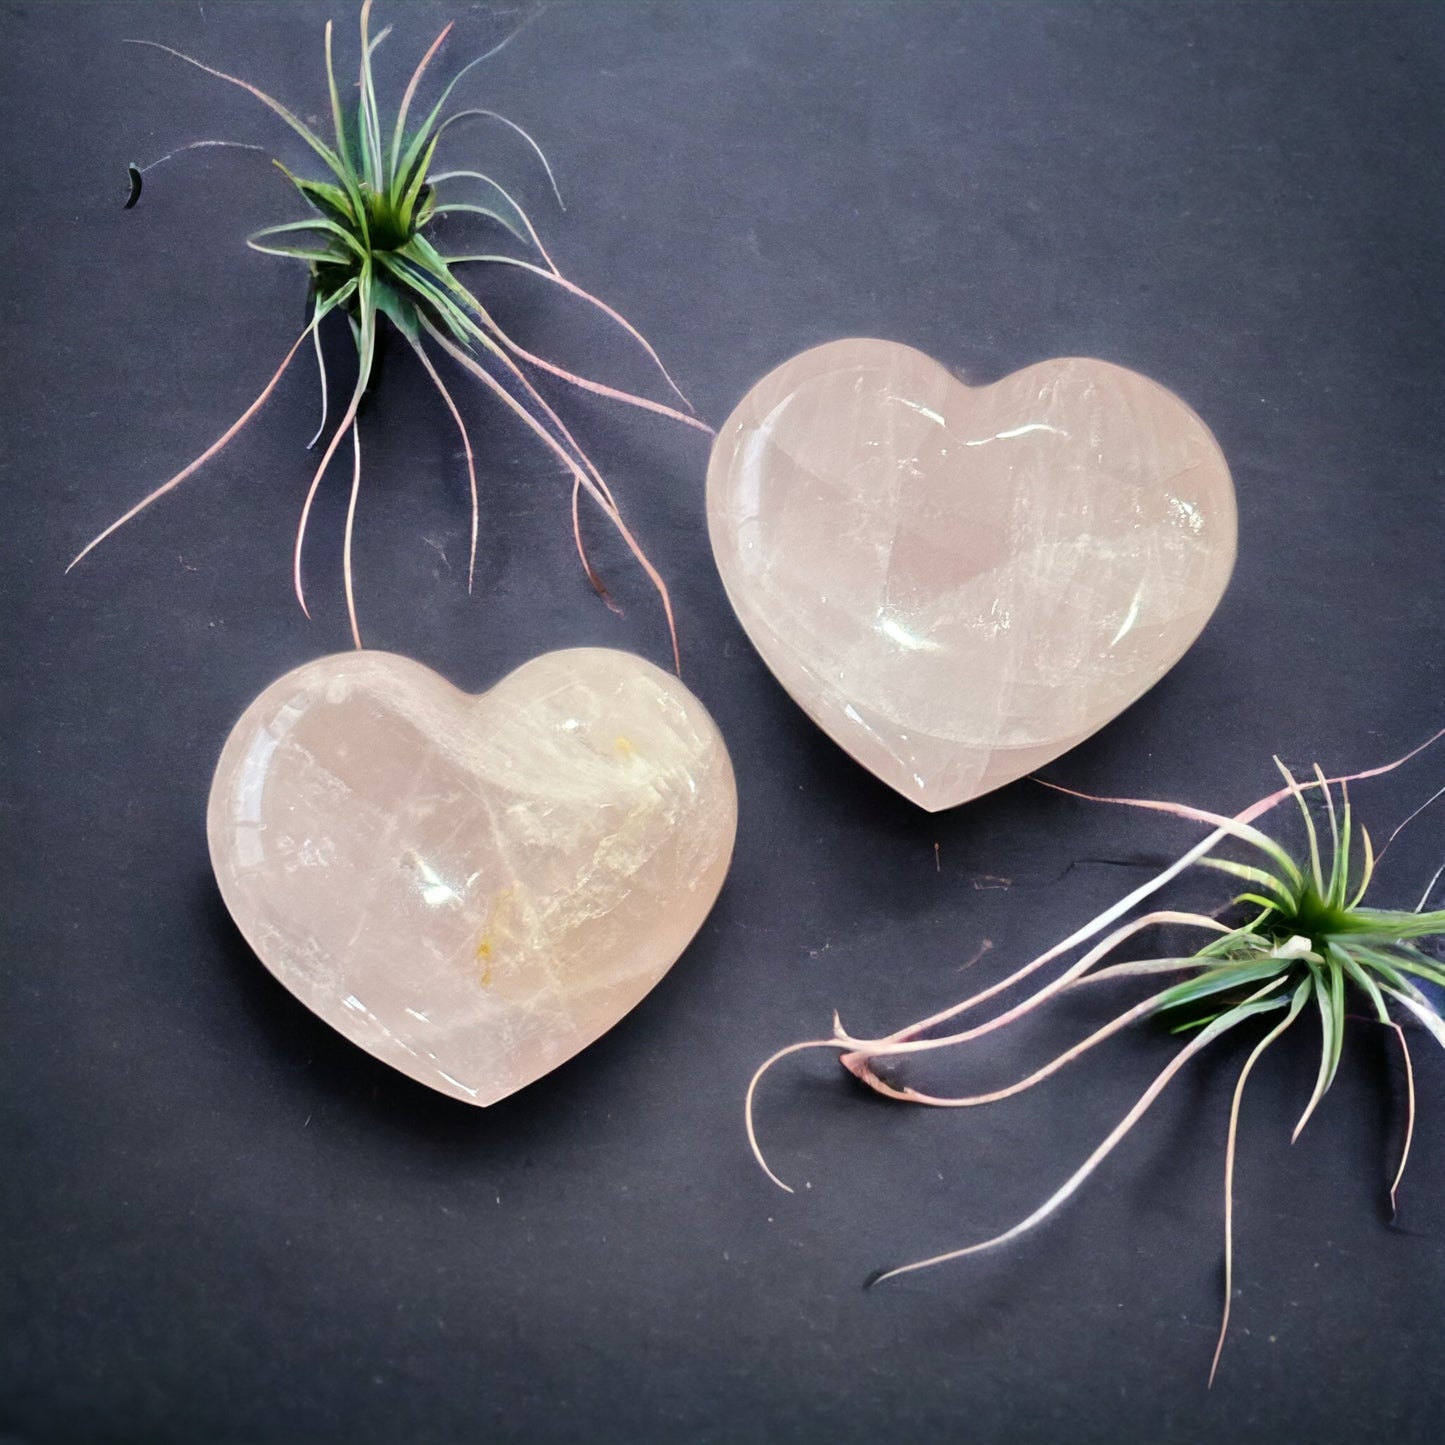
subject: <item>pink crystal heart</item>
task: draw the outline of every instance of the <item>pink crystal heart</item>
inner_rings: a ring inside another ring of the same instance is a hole
[[[864,766],[926,810],[945,809],[1020,777],[1085,739],[1157,682],[1196,638],[1224,593],[1235,556],[1236,512],[1228,466],[1209,429],[1177,396],[1143,376],[1097,359],[1055,359],[1032,365],[986,387],[969,388],[928,357],[899,343],[853,338],[821,346],[789,360],[750,389],[718,434],[708,472],[708,518],[715,558],[732,604],[762,658],[805,711]]]
[[[718,730],[702,706],[677,680],[637,657],[600,648],[547,653],[522,666],[482,696],[467,696],[415,661],[365,650],[318,659],[282,677],[249,705],[223,748],[209,799],[208,834],[219,889],[238,926],[267,967],[308,1007],[370,1053],[423,1083],[472,1104],[488,1105],[543,1075],[605,1032],[662,978],[706,918],[728,869],[737,823],[732,767]]]

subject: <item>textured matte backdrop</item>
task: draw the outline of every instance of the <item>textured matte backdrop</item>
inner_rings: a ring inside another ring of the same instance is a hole
[[[1313,1078],[1305,1031],[1258,1072],[1243,1113],[1234,1330],[1214,1392],[1203,1391],[1221,1301],[1221,1148],[1241,1042],[1191,1070],[1077,1200],[1026,1243],[864,1293],[869,1270],[992,1234],[1043,1198],[1119,1116],[1169,1050],[1158,1035],[1128,1036],[1049,1088],[970,1116],[905,1110],[859,1094],[822,1055],[779,1069],[761,1100],[763,1136],[797,1196],[774,1191],[745,1152],[741,1093],[768,1050],[826,1029],[834,1005],[857,1031],[894,1028],[1054,940],[1196,836],[1182,825],[1073,802],[1024,781],[946,816],[926,817],[865,775],[807,722],[764,671],[724,601],[702,525],[705,438],[556,389],[675,591],[687,678],[731,740],[742,798],[738,857],[717,909],[669,978],[603,1042],[494,1109],[474,1112],[392,1074],[314,1020],[269,977],[227,921],[208,871],[203,822],[210,771],[232,720],[282,670],[348,643],[338,566],[345,478],[332,480],[312,525],[312,623],[289,596],[289,546],[318,408],[315,375],[299,367],[230,452],[64,577],[62,567],[88,536],[211,441],[252,398],[301,324],[300,266],[247,252],[244,234],[298,210],[260,156],[202,150],[152,172],[139,207],[124,213],[125,167],[201,137],[254,141],[305,167],[305,148],[247,95],[121,37],[157,38],[257,82],[308,115],[324,110],[321,26],[333,12],[350,47],[353,10],[208,1],[205,5],[5,5],[0,18],[5,173],[0,394],[4,1012],[0,1437],[10,1441],[782,1440],[1313,1441],[1432,1438],[1445,1405],[1445,1067],[1416,1032],[1422,1122],[1397,1228],[1383,1202],[1402,1128],[1401,1077],[1380,1030],[1356,1024],[1337,1086],[1296,1148],[1286,1138]],[[485,157],[521,189],[562,269],[637,321],[714,424],[764,370],[817,341],[861,333],[905,340],[979,382],[1048,355],[1098,355],[1158,377],[1210,422],[1233,466],[1243,522],[1237,575],[1215,620],[1167,680],[1049,774],[1077,786],[1237,808],[1272,785],[1270,755],[1346,769],[1393,757],[1445,721],[1441,108],[1445,9],[1421,5],[877,4],[552,4],[463,88],[536,132],[569,202],[559,214],[524,150],[498,130],[449,136],[457,165]],[[479,689],[539,650],[593,642],[667,661],[666,631],[645,583],[601,525],[588,525],[625,619],[594,598],[571,556],[565,482],[510,421],[467,390],[485,492],[478,594],[466,596],[464,479],[453,427],[417,367],[393,353],[363,421],[369,471],[358,523],[357,584],[365,637]],[[541,351],[642,386],[648,372],[605,322],[522,279],[495,282],[498,311]],[[384,85],[454,16],[453,63],[487,46],[519,13],[464,3],[391,5]],[[1379,879],[1381,899],[1409,907],[1443,855],[1439,807],[1400,839]],[[1358,793],[1383,831],[1443,781],[1440,755]],[[1020,1046],[1038,1052],[1084,1026],[1066,1009]],[[1019,1067],[1019,1052],[982,1056],[982,1077]]]

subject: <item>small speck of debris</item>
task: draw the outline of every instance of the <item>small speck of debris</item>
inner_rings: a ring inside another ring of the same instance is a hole
[[[940,850],[941,846],[939,842],[935,841],[934,845],[935,863],[936,872],[941,873],[941,854]]]
[[[973,955],[958,969],[960,973],[976,964],[992,947],[991,939],[984,939]]]
[[[983,891],[997,889],[1001,890],[1010,888],[1012,883],[1010,878],[993,875],[980,875],[972,880],[975,891]]]

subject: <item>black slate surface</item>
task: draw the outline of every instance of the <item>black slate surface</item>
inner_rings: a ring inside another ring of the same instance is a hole
[[[258,964],[227,920],[209,875],[203,821],[210,770],[233,718],[285,668],[347,645],[339,566],[344,477],[323,490],[308,555],[314,622],[289,596],[289,547],[318,409],[315,376],[301,366],[226,454],[64,577],[84,541],[217,436],[254,396],[302,324],[299,268],[245,250],[245,233],[298,212],[261,156],[202,150],[157,169],[128,213],[124,170],[194,139],[236,138],[305,166],[305,147],[245,94],[121,37],[158,39],[256,82],[309,115],[325,111],[320,30],[333,12],[349,55],[354,11],[209,2],[203,5],[7,5],[0,12],[5,214],[0,389],[4,1020],[0,1438],[9,1441],[1324,1441],[1436,1439],[1445,1397],[1445,1067],[1414,1031],[1421,1118],[1396,1228],[1383,1201],[1403,1127],[1402,1079],[1387,1035],[1355,1023],[1338,1083],[1298,1146],[1286,1145],[1313,1074],[1304,1032],[1261,1067],[1243,1109],[1233,1332],[1215,1390],[1203,1390],[1220,1304],[1222,1139],[1243,1040],[1190,1070],[1073,1204],[1018,1246],[864,1292],[869,1270],[986,1236],[1032,1208],[1087,1154],[1168,1055],[1166,1038],[1130,1034],[1054,1084],[989,1112],[914,1112],[862,1095],[818,1055],[778,1069],[761,1098],[760,1128],[795,1197],[769,1186],[744,1147],[741,1094],[764,1054],[826,1030],[834,1006],[857,1031],[897,1027],[1050,944],[1196,836],[1183,824],[1074,803],[1028,782],[930,818],[870,779],[812,727],[763,670],[723,598],[703,530],[704,438],[553,387],[675,591],[687,678],[731,740],[742,800],[738,857],[717,909],[667,981],[601,1043],[510,1101],[474,1112],[393,1075],[309,1016]],[[813,343],[850,333],[902,339],[980,382],[1047,355],[1097,354],[1177,389],[1213,427],[1234,467],[1243,527],[1235,581],[1203,638],[1163,684],[1048,774],[1077,787],[1238,808],[1273,785],[1271,755],[1345,770],[1395,757],[1445,722],[1441,113],[1445,11],[1412,5],[553,4],[461,92],[531,127],[555,165],[569,208],[558,214],[526,153],[501,131],[457,132],[453,155],[515,181],[563,269],[641,325],[714,424],[764,370]],[[571,555],[565,482],[508,419],[467,391],[485,487],[479,587],[466,596],[464,478],[453,428],[418,368],[393,352],[367,414],[356,576],[365,637],[478,690],[542,649],[595,642],[667,661],[666,631],[644,581],[598,522],[590,532],[625,619],[594,598]],[[537,349],[627,384],[650,385],[647,368],[607,324],[522,278],[491,279],[499,313]],[[391,5],[382,84],[393,87],[447,18],[452,62],[491,44],[521,13],[459,3]],[[1440,804],[1399,838],[1379,876],[1379,899],[1410,907],[1443,856]],[[1356,793],[1378,837],[1442,784],[1440,752]],[[978,1062],[993,1079],[1079,1034],[1087,1018],[1068,1009]],[[1212,902],[1207,879],[1175,896]]]

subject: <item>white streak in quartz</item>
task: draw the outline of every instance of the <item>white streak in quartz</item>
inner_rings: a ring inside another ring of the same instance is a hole
[[[1068,432],[1041,422],[1033,422],[999,432],[993,436],[965,441],[965,445],[971,447],[980,447],[995,441],[1006,440],[1036,432],[1045,432],[1064,437],[1068,437]]]
[[[1117,632],[1111,640],[1110,645],[1112,647],[1122,640],[1134,625],[1138,617],[1144,593],[1144,585],[1141,584],[1130,604],[1129,609]]]
[[[537,658],[480,699],[464,696],[418,664],[384,654],[360,652],[321,660],[290,675],[258,698],[231,734],[213,784],[209,830],[218,882],[238,925],[273,972],[310,1007],[359,1044],[415,1078],[472,1103],[491,1103],[564,1060],[615,1022],[661,977],[699,926],[722,882],[736,829],[736,800],[727,755],[711,719],[678,682],[639,659],[597,648]]]
[[[939,425],[946,427],[946,423],[944,417],[931,408],[911,400],[906,397],[896,396],[890,399],[898,402]]]
[[[438,1077],[472,1101],[477,1101],[480,1089],[467,1085],[438,1067],[437,1072]]]
[[[755,386],[720,431],[709,468],[708,511],[715,556],[730,599],[763,658],[814,719],[883,779],[930,810],[950,806],[1038,767],[1099,727],[1155,682],[1197,635],[1220,598],[1233,564],[1236,522],[1229,470],[1205,425],[1176,397],[1146,378],[1104,362],[1074,358],[1040,363],[987,388],[969,389],[927,357],[892,342],[835,342],[794,358]]]
[[[909,631],[894,618],[885,615],[880,608],[878,618],[878,627],[882,633],[905,648],[914,651],[938,651],[939,644],[925,637],[921,637]]]

